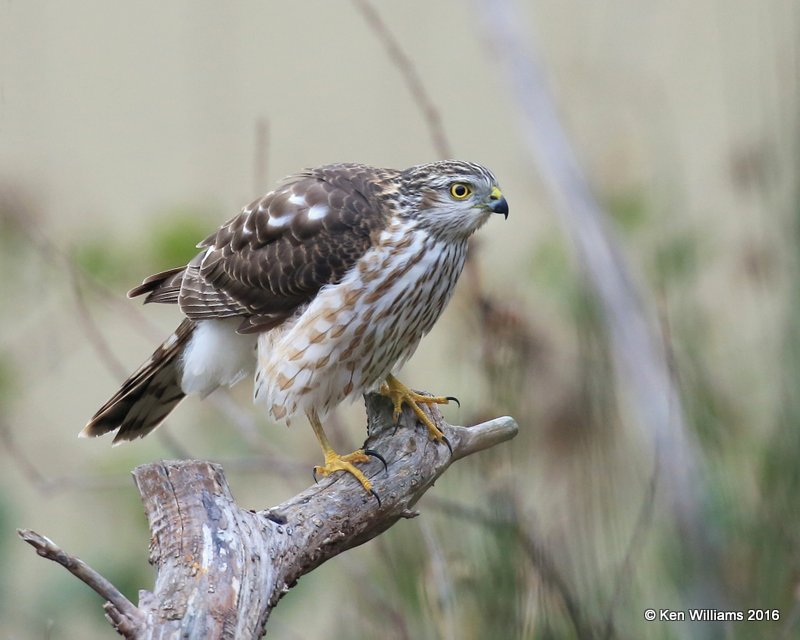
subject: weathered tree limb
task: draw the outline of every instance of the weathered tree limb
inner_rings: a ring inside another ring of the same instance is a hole
[[[144,626],[144,614],[134,605],[112,584],[105,578],[81,560],[65,552],[49,539],[31,530],[17,530],[23,540],[35,548],[40,556],[50,559],[60,564],[108,601],[104,606],[106,610],[106,616],[115,628],[126,637],[136,637],[136,633]]]
[[[453,448],[430,441],[426,427],[418,424],[409,410],[404,412],[397,427],[393,424],[391,404],[382,396],[371,394],[366,397],[369,437],[364,445],[381,453],[388,463],[387,471],[377,459],[361,466],[381,498],[381,505],[350,475],[336,473],[272,509],[255,512],[237,507],[220,465],[203,461],[164,461],[139,467],[133,473],[151,529],[150,561],[158,571],[153,592],[141,591],[138,608],[128,601],[113,585],[80,560],[62,551],[51,541],[31,531],[19,531],[21,537],[36,548],[39,554],[62,564],[106,599],[106,616],[118,632],[126,638],[261,638],[271,610],[297,580],[330,558],[376,537],[400,519],[417,516],[412,507],[454,461],[513,438],[518,428],[512,417],[498,418],[469,428],[447,425],[436,409],[431,412]]]

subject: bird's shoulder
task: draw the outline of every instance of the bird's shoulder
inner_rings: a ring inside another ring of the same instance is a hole
[[[287,178],[273,191],[253,202],[198,245],[202,251],[189,263],[181,280],[178,302],[185,314],[195,319],[210,317],[243,316],[243,330],[262,330],[277,325],[314,297],[321,287],[338,282],[371,246],[392,217],[392,195],[397,172],[355,164],[336,164],[306,170]]]
[[[282,240],[297,245],[321,235],[348,234],[368,234],[387,225],[391,212],[384,194],[391,189],[393,178],[400,172],[351,163],[340,163],[305,170],[285,178],[277,188],[252,202],[197,245],[202,249],[212,247],[221,252],[220,258],[245,250],[256,250]]]

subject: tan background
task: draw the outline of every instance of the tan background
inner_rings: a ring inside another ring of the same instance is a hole
[[[306,166],[346,160],[400,168],[436,157],[423,117],[378,40],[352,4],[343,2],[25,2],[6,0],[0,4],[0,186],[5,198],[26,203],[29,227],[67,254],[88,238],[126,249],[129,272],[109,285],[117,298],[155,267],[147,249],[152,229],[178,211],[198,212],[208,232],[286,174]],[[651,285],[650,257],[667,238],[686,233],[697,240],[699,268],[689,282],[669,294],[677,310],[689,305],[704,317],[701,342],[716,383],[729,396],[748,395],[731,407],[759,434],[770,422],[780,385],[766,384],[781,353],[787,267],[796,251],[786,232],[796,179],[798,6],[792,1],[699,0],[669,2],[545,0],[521,3],[582,163],[602,201],[644,203],[646,223],[635,236],[622,234],[624,248],[641,283]],[[14,527],[33,527],[123,583],[130,597],[149,585],[146,564],[146,531],[127,472],[135,465],[172,454],[158,438],[111,450],[107,440],[79,441],[74,436],[117,384],[86,337],[68,271],[48,261],[53,248],[4,244],[0,290],[0,348],[11,391],[0,396],[0,413],[12,432],[16,449],[0,451],[0,638],[109,637],[96,597],[58,568],[34,557],[14,536]],[[497,174],[512,209],[509,221],[493,220],[481,233],[481,274],[486,288],[508,298],[549,339],[551,376],[571,376],[575,339],[559,325],[563,294],[537,275],[537,251],[553,244],[565,248],[549,199],[522,147],[513,104],[483,40],[488,37],[471,2],[410,0],[375,5],[406,49],[443,118],[444,129],[457,157],[483,162]],[[476,333],[466,298],[460,293],[404,374],[414,386],[457,395],[465,409],[445,412],[452,422],[468,421],[485,403]],[[355,612],[342,612],[344,594],[371,576],[373,544],[321,567],[281,604],[272,622],[274,638],[301,638]],[[148,334],[130,321],[138,302],[107,303],[88,293],[94,318],[119,359],[132,369],[178,321],[175,309],[145,309],[157,330]],[[249,455],[247,447],[207,406],[191,399],[179,408],[167,429],[195,456],[229,460]],[[286,477],[229,472],[235,495],[248,507],[264,507],[307,486],[305,472]],[[564,497],[532,468],[537,454],[521,438],[514,452],[497,458],[539,509]],[[259,418],[266,440],[309,469],[319,456],[309,428],[301,423],[288,432]],[[47,492],[37,491],[18,459],[22,450],[48,478],[67,478]],[[360,440],[362,408],[341,411],[343,448]],[[471,482],[469,463],[436,486],[443,495],[456,495]],[[462,536],[461,522],[431,519],[440,537]],[[777,275],[769,280],[749,277],[751,261]],[[243,385],[235,395],[247,408],[250,390]]]

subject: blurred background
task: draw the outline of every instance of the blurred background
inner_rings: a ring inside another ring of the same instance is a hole
[[[308,425],[276,426],[251,406],[249,384],[183,403],[151,438],[111,449],[109,439],[77,440],[85,422],[179,321],[177,309],[125,300],[126,291],[154,272],[191,258],[195,243],[282,177],[306,166],[347,160],[401,168],[449,154],[488,165],[498,177],[512,209],[507,223],[494,218],[479,234],[451,306],[401,375],[413,387],[460,397],[461,408],[444,408],[447,421],[462,425],[509,413],[521,424],[517,439],[454,465],[420,503],[421,518],[401,522],[383,536],[318,568],[286,596],[269,619],[270,637],[292,640],[335,630],[340,638],[800,638],[800,348],[798,264],[800,106],[798,52],[800,8],[794,0],[674,0],[670,2],[530,0],[519,3],[519,27],[540,59],[572,147],[607,218],[629,281],[635,286],[680,402],[672,401],[676,440],[656,438],[640,407],[650,402],[626,386],[593,283],[526,143],[519,107],[491,45],[505,38],[484,18],[482,2],[211,2],[5,2],[0,5],[0,570],[0,638],[111,638],[97,595],[61,568],[37,557],[15,534],[16,527],[35,528],[100,571],[135,601],[154,579],[147,561],[148,532],[130,469],[161,458],[194,457],[221,461],[240,505],[256,509],[276,504],[305,488],[320,452]],[[645,608],[779,609],[779,621],[719,623],[644,622]],[[352,450],[365,436],[362,404],[340,408],[330,430],[340,450]]]

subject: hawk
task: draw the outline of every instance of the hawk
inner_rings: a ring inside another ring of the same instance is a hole
[[[396,416],[404,403],[409,404],[437,442],[447,440],[419,405],[427,403],[445,404],[452,398],[423,396],[406,387],[392,375],[412,354],[444,310],[464,265],[469,237],[495,212],[508,217],[508,205],[493,174],[481,165],[462,161],[441,161],[411,167],[403,171],[356,164],[335,164],[309,169],[285,179],[275,190],[253,202],[198,245],[200,252],[186,265],[150,276],[128,293],[129,297],[145,296],[145,303],[177,304],[186,317],[175,331],[94,415],[80,435],[92,438],[116,430],[114,444],[142,437],[154,430],[187,394],[207,395],[221,385],[231,386],[254,372],[254,402],[263,404],[274,419],[288,422],[294,415],[306,414],[323,449],[324,464],[315,468],[316,473],[350,472],[377,498],[367,477],[354,465],[377,453],[362,449],[344,456],[333,451],[320,422],[337,405],[375,388],[392,398]]]

